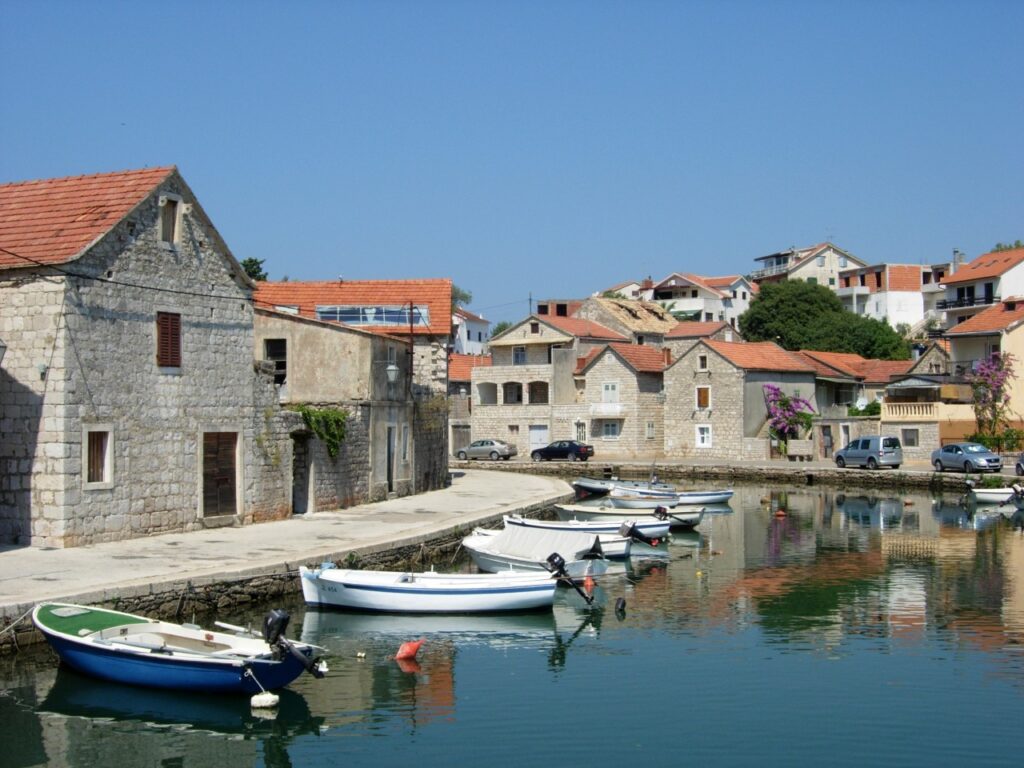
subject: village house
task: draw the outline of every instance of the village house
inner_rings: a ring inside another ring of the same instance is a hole
[[[669,458],[768,458],[771,454],[765,384],[776,386],[785,394],[807,399],[817,412],[815,369],[797,357],[771,342],[746,343],[701,339],[664,370],[664,455]]]
[[[267,419],[267,427],[276,426],[276,439],[256,438],[262,449],[271,454],[290,483],[291,510],[294,515],[342,507],[443,487],[444,453],[424,439],[430,432],[416,432],[414,424],[407,340],[256,307],[254,336],[256,355],[273,374],[279,401],[283,406],[342,410],[345,414],[345,437],[333,457],[324,441],[317,438],[297,411],[284,410],[277,419]]]
[[[491,366],[491,355],[468,355],[452,353],[449,358],[449,380],[448,405],[451,454],[454,455],[471,442],[472,386],[472,370],[478,366]]]
[[[642,299],[659,303],[678,320],[708,322],[721,321],[734,328],[738,327],[738,319],[748,308],[757,290],[756,285],[739,275],[716,277],[707,277],[686,273],[673,273],[640,294]]]
[[[252,285],[175,167],[0,184],[0,334],[7,346],[0,376],[0,543],[67,547],[221,524],[277,519],[291,512],[284,482],[256,441],[264,431],[263,413],[278,408],[272,377],[254,372]]]
[[[489,337],[489,321],[469,311],[463,307],[455,307],[452,318],[452,352],[462,355],[480,355],[485,354]]]
[[[257,306],[327,322],[334,322],[411,341],[413,350],[412,379],[415,397],[446,396],[448,388],[448,357],[452,336],[452,281],[446,278],[402,280],[358,280],[257,282],[254,297]]]
[[[1003,297],[1015,297],[1024,296],[1024,247],[982,254],[942,280],[945,296],[937,302],[937,309],[946,312],[946,328],[952,328],[1001,301]]]
[[[827,242],[800,249],[794,248],[754,259],[764,265],[750,274],[750,278],[759,285],[769,282],[779,282],[787,280],[799,280],[819,284],[829,288],[834,291],[839,287],[839,272],[850,268],[867,266],[866,262]]]
[[[920,334],[929,323],[939,326],[941,318],[937,303],[946,295],[941,281],[951,273],[953,264],[945,263],[931,266],[904,264],[881,264],[844,270],[840,272],[837,293],[845,309],[857,315],[887,322],[894,328],[900,325],[906,325],[910,334]]]
[[[593,321],[624,337],[631,344],[661,346],[666,335],[678,325],[678,320],[662,306],[654,302],[629,300],[600,297],[590,297],[582,302],[573,314],[577,318]]]
[[[671,351],[673,358],[678,358],[699,340],[705,338],[723,341],[743,341],[739,331],[723,321],[717,321],[703,322],[693,321],[691,322],[682,322],[677,325],[665,335],[663,346]]]

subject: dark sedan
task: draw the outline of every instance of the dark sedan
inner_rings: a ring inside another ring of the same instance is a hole
[[[533,461],[560,459],[566,459],[570,461],[586,461],[594,455],[594,449],[592,445],[570,440],[559,440],[551,443],[545,447],[536,449],[531,452],[531,457]]]

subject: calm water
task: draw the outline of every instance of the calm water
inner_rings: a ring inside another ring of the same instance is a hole
[[[329,648],[327,679],[302,678],[285,691],[275,718],[255,717],[244,700],[163,694],[102,684],[59,669],[46,649],[0,660],[0,734],[5,768],[28,766],[436,766],[479,762],[490,767],[641,763],[647,766],[718,765],[980,766],[1021,765],[1024,742],[1024,537],[1004,517],[921,495],[870,496],[813,489],[785,492],[739,487],[730,509],[706,519],[699,534],[675,536],[665,560],[642,563],[601,581],[594,610],[569,590],[561,590],[553,613],[512,617],[405,618],[309,612],[298,602],[285,606],[293,613],[290,634]],[[426,637],[414,667],[402,669],[392,657],[401,641]],[[269,605],[224,619],[257,622]],[[620,596],[627,602],[624,614],[613,609]]]

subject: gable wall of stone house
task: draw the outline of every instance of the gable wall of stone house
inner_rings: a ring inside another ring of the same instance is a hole
[[[929,374],[935,375],[940,374],[948,374],[950,371],[950,360],[949,355],[937,345],[930,345],[927,349],[915,363],[908,373]]]
[[[664,452],[667,457],[727,458],[743,455],[744,421],[744,371],[737,368],[704,345],[696,345],[664,372],[665,401],[664,408]],[[712,435],[711,446],[697,446],[697,425],[710,425]],[[710,387],[710,409],[697,409],[697,387]],[[707,359],[707,370],[699,370],[699,358],[703,354]]]
[[[588,431],[598,457],[623,458],[652,455],[661,450],[663,426],[661,395],[661,374],[638,373],[612,352],[605,352],[585,372],[585,401],[590,414]],[[621,415],[604,417],[594,411],[606,405],[603,400],[604,386],[611,383],[616,385]],[[616,439],[604,438],[604,425],[605,421],[619,421],[620,433]],[[648,438],[647,425],[653,423],[653,435]]]
[[[255,436],[264,433],[264,412],[277,408],[272,383],[254,373],[252,308],[248,288],[231,274],[232,264],[219,249],[217,237],[198,213],[182,213],[180,245],[172,251],[160,243],[158,194],[178,194],[189,204],[190,192],[177,176],[172,177],[69,269],[96,279],[67,278],[60,305],[49,295],[47,311],[39,316],[38,338],[28,344],[52,349],[41,398],[26,416],[41,426],[29,476],[21,472],[17,483],[30,486],[30,508],[4,509],[3,516],[18,521],[18,543],[71,546],[202,527],[202,434],[209,432],[235,432],[241,441],[237,508],[243,521],[287,515],[290,503],[277,483],[264,483],[258,475],[265,462],[257,453]],[[83,486],[83,428],[107,428],[112,436],[113,476],[108,488]],[[181,314],[182,368],[161,371],[155,361],[157,311]],[[21,286],[12,290],[29,295],[37,286]]]

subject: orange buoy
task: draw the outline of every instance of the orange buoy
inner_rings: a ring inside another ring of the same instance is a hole
[[[593,578],[588,574],[584,579],[584,587],[588,592],[592,592],[594,588],[595,584]]]
[[[786,512],[784,509],[780,508],[774,512],[775,517],[784,517],[786,516]]]
[[[418,640],[405,642],[401,645],[395,657],[398,660],[414,659],[419,649],[424,642],[422,638]]]
[[[402,672],[408,674],[415,674],[421,672],[422,668],[419,663],[419,662],[414,659],[396,659],[396,663]]]

